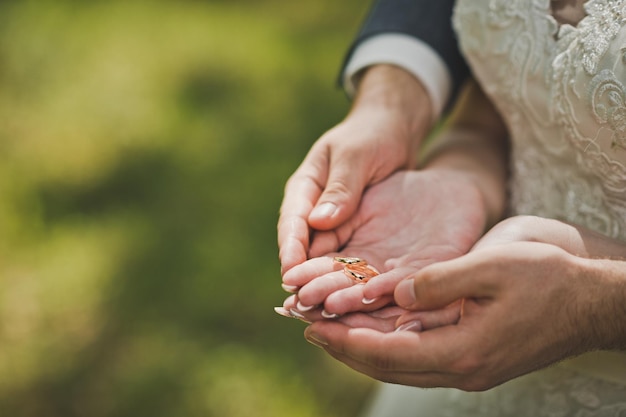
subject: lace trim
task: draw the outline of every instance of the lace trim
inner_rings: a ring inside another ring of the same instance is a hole
[[[608,49],[610,44],[626,21],[626,5],[620,0],[592,0],[587,2],[584,6],[588,16],[582,20],[577,27],[582,45],[582,66],[591,76],[597,72],[599,60],[604,56]]]
[[[587,14],[576,27],[566,24],[559,27],[551,13],[550,0],[458,0],[453,21],[463,49],[485,91],[491,96],[507,122],[513,139],[513,156],[514,178],[512,189],[513,208],[515,212],[561,218],[585,225],[609,236],[626,240],[626,84],[622,50],[615,54],[615,37],[626,37],[626,33],[620,32],[626,23],[626,0],[588,0],[584,6]]]
[[[613,148],[618,147],[626,150],[626,89],[622,83],[616,79],[612,71],[606,69],[599,72],[590,82],[590,100],[592,104],[592,110],[597,122],[602,125],[606,125],[612,132],[612,140],[611,144]]]

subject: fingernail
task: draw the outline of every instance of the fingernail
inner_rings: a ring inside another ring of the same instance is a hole
[[[412,321],[403,324],[397,328],[396,327],[395,332],[408,331],[419,332],[423,330],[422,323],[419,321]]]
[[[364,297],[362,300],[362,302],[364,305],[368,305],[372,304],[378,300],[379,299],[378,297],[370,299]]]
[[[289,312],[292,316],[293,317],[297,319],[306,323],[311,323],[306,317],[297,310],[295,309],[290,309]]]
[[[278,314],[282,316],[290,318],[294,318],[290,312],[286,309],[282,307],[274,307],[274,311]]]
[[[326,339],[315,333],[308,333],[306,337],[307,340],[314,345],[318,346],[319,347],[323,347],[328,346],[328,342]]]
[[[334,319],[340,317],[340,315],[339,314],[329,313],[324,310],[323,310],[321,314],[324,318],[330,319]]]
[[[395,299],[397,304],[402,307],[410,307],[414,305],[416,301],[416,298],[413,279],[406,279],[408,280],[401,281],[396,288],[395,293]]]
[[[298,311],[302,312],[306,312],[309,311],[315,307],[314,305],[310,306],[304,305],[299,301],[298,301],[296,306]]]
[[[337,207],[334,203],[326,202],[314,208],[311,214],[312,217],[321,218],[330,218],[337,211]]]
[[[289,293],[295,293],[298,291],[299,287],[297,286],[288,285],[283,283],[281,285],[284,290]]]

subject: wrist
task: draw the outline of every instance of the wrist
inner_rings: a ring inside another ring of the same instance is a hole
[[[432,118],[433,112],[431,100],[426,90],[420,81],[407,71],[393,65],[379,64],[365,69],[359,80],[356,94],[350,114],[359,113],[384,112],[394,119],[397,127],[405,130],[408,135],[419,142],[425,136],[432,126]]]
[[[487,212],[488,226],[494,225],[502,218],[506,203],[506,184],[508,177],[508,144],[506,127],[493,105],[475,82],[469,82],[460,96],[456,106],[440,135],[429,143],[429,147],[424,150],[422,159],[425,166],[456,170],[471,179],[482,194]]]
[[[590,339],[591,347],[596,350],[626,350],[626,261],[622,261],[606,259],[588,259],[578,258],[582,271],[582,275],[587,281],[592,283],[592,289],[587,291],[583,295],[589,307],[586,319],[589,330],[588,334]]]
[[[471,130],[455,130],[446,132],[436,140],[433,146],[427,150],[422,161],[422,169],[448,171],[461,178],[478,191],[483,200],[486,219],[486,229],[490,228],[503,218],[506,206],[506,182],[508,177],[507,172],[506,161],[503,155],[506,151],[493,143],[490,139],[479,132]]]

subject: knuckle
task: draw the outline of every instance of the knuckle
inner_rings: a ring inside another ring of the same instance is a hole
[[[489,383],[488,380],[482,377],[475,376],[473,377],[464,379],[459,385],[459,389],[468,392],[480,392],[488,390],[494,386],[494,384]]]
[[[469,376],[477,374],[484,366],[483,361],[475,356],[471,355],[465,355],[459,359],[453,364],[453,368],[454,372],[460,375]]]
[[[431,300],[434,299],[445,290],[437,272],[437,266],[433,266],[427,271],[422,271],[418,279],[415,279],[415,295],[420,303],[427,303]]]
[[[288,178],[284,185],[283,190],[284,194],[286,194],[291,190],[300,188],[299,184],[303,182],[305,178],[303,174],[301,172],[297,171],[295,173]]]
[[[451,369],[457,376],[457,388],[469,392],[476,392],[485,391],[497,385],[492,377],[486,356],[475,354],[466,354],[458,359],[452,364]]]
[[[328,183],[325,191],[323,195],[327,198],[332,196],[336,199],[349,200],[353,193],[352,189],[345,179],[337,178]]]
[[[496,231],[501,235],[512,241],[521,241],[536,240],[533,231],[536,230],[536,225],[539,220],[536,216],[524,215],[519,215],[508,218],[504,220],[494,227],[494,231]]]

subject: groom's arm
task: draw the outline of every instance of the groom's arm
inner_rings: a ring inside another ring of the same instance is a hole
[[[349,49],[342,69],[341,82],[348,93],[352,94],[364,69],[376,64],[384,63],[398,66],[413,74],[423,85],[430,95],[435,118],[441,114],[444,108],[454,100],[460,87],[469,75],[469,70],[459,50],[455,33],[452,27],[451,19],[454,0],[376,0],[358,35]]]

